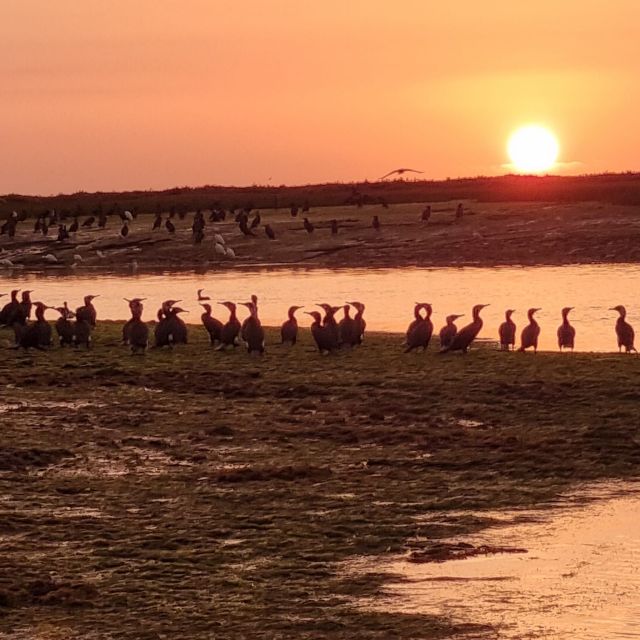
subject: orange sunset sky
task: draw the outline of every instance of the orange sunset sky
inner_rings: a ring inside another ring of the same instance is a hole
[[[553,129],[561,145],[558,173],[584,173],[640,169],[640,0],[482,0],[433,1],[265,0],[3,0],[0,10],[0,192],[40,193],[213,184],[271,184],[373,179],[400,165],[423,169],[430,178],[508,173],[505,147],[508,136],[517,126],[535,121]]]

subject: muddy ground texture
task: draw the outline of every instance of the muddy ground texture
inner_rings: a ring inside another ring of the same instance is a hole
[[[457,549],[456,537],[495,524],[488,511],[539,504],[586,480],[635,477],[640,470],[640,443],[637,408],[640,397],[640,360],[635,356],[564,354],[505,354],[483,345],[467,355],[403,354],[400,335],[369,335],[360,349],[323,358],[314,352],[306,330],[295,349],[270,346],[262,359],[251,358],[242,350],[224,354],[211,351],[201,330],[192,329],[191,344],[173,351],[151,351],[144,357],[132,357],[118,344],[119,326],[107,323],[98,326],[93,351],[55,350],[31,353],[3,349],[0,365],[0,637],[14,639],[307,638],[357,639],[486,637],[492,633],[472,621],[457,626],[444,619],[363,611],[356,602],[380,592],[382,576],[345,577],[344,563],[363,556]],[[438,513],[437,522],[424,521],[424,513]]]
[[[543,203],[486,203],[463,201],[465,214],[462,219],[455,219],[456,202],[433,203],[431,220],[421,222],[421,214],[427,203],[390,205],[386,208],[376,205],[311,208],[311,212],[292,218],[288,209],[260,210],[261,222],[250,237],[244,236],[230,215],[222,223],[207,223],[204,242],[195,246],[192,235],[193,211],[182,220],[174,216],[175,234],[170,234],[164,227],[152,232],[154,215],[141,213],[130,225],[127,238],[118,237],[123,222],[117,215],[111,216],[105,230],[82,228],[68,240],[57,243],[55,226],[51,228],[47,237],[33,233],[33,219],[20,223],[14,240],[0,235],[0,259],[11,261],[17,268],[88,269],[94,267],[105,269],[171,270],[228,268],[264,265],[292,265],[312,267],[375,267],[448,265],[564,264],[598,262],[640,262],[640,207],[592,203],[563,204]],[[220,233],[235,253],[235,259],[215,253],[214,233]],[[304,228],[302,215],[308,215],[315,229],[310,235]],[[264,230],[266,222],[275,230],[276,240],[268,240]],[[378,215],[381,225],[379,231],[372,228],[373,215]],[[332,235],[330,228],[333,219],[338,222],[338,235]]]

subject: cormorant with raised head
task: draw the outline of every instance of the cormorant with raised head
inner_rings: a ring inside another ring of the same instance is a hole
[[[449,346],[457,333],[457,327],[454,322],[465,314],[451,314],[446,317],[446,324],[441,329],[439,333],[440,345],[442,349]]]
[[[140,299],[134,299],[130,304],[132,317],[128,323],[129,325],[128,334],[132,355],[135,355],[139,353],[144,354],[148,346],[149,338],[149,330],[147,324],[142,319],[143,306]]]
[[[511,317],[515,310],[511,309],[507,309],[505,313],[505,321],[500,325],[499,330],[500,348],[507,351],[515,349],[516,326]]]
[[[220,344],[217,348],[219,351],[225,349],[229,346],[238,347],[238,338],[241,328],[241,324],[238,319],[236,313],[236,305],[232,302],[227,301],[225,302],[220,302],[220,304],[228,309],[230,314],[227,322],[223,326],[220,338]]]
[[[84,297],[84,305],[76,309],[76,319],[86,321],[94,329],[96,325],[97,313],[92,301],[96,298],[100,295],[89,295]]]
[[[35,305],[35,321],[21,328],[17,342],[17,345],[25,349],[34,348],[41,350],[50,347],[52,343],[51,336],[51,327],[44,317],[45,312],[49,307],[38,301]]]
[[[18,290],[12,290],[10,294],[10,301],[3,306],[2,310],[0,310],[0,325],[4,325],[11,326],[13,323],[13,319],[19,308],[18,294],[21,290],[17,289]]]
[[[333,352],[338,345],[334,346],[333,339],[329,334],[326,327],[322,325],[322,317],[320,313],[316,311],[308,312],[303,312],[313,318],[311,326],[311,332],[318,349],[321,354]]]
[[[264,330],[258,317],[257,305],[252,302],[241,304],[249,309],[250,315],[245,322],[244,331],[244,339],[247,345],[247,350],[250,355],[262,355],[264,352]]]
[[[559,351],[562,351],[564,347],[573,350],[575,341],[575,328],[570,323],[568,319],[568,314],[574,307],[566,307],[562,309],[562,324],[558,327],[557,334]]]
[[[360,340],[359,325],[354,318],[350,317],[350,305],[346,303],[343,307],[344,312],[344,316],[338,324],[340,345],[344,347],[351,347],[360,344]]]
[[[304,307],[294,305],[289,308],[288,313],[288,319],[281,325],[281,343],[287,345],[292,346],[296,344],[298,331],[298,323],[295,315],[296,311]]]
[[[60,314],[60,318],[57,319],[55,325],[57,335],[59,339],[59,343],[61,347],[68,346],[72,346],[74,343],[74,328],[71,320],[74,316],[73,312],[68,307],[66,301],[63,306],[56,308],[56,309]]]
[[[540,331],[540,327],[534,316],[537,311],[542,310],[539,308],[530,308],[527,313],[529,324],[525,326],[521,334],[521,345],[518,351],[523,352],[527,349],[533,347],[535,353],[537,353],[538,342]]]
[[[204,296],[203,294],[204,288],[203,290],[202,288],[197,290],[197,294],[198,298],[197,297],[198,302],[201,302],[210,301],[210,297],[208,296]]]
[[[123,299],[128,303],[132,317],[131,319],[127,321],[123,327],[122,333],[123,337],[123,344],[127,345],[130,344],[130,337],[131,327],[136,317],[140,321],[143,309],[142,302],[146,299],[140,298],[129,299],[125,298]]]
[[[480,316],[482,309],[488,306],[488,304],[478,304],[473,307],[472,312],[472,322],[459,330],[448,346],[441,349],[441,353],[453,351],[461,351],[466,354],[470,346],[477,336],[482,328],[483,322]]]
[[[249,323],[251,316],[250,314],[242,323],[240,337],[243,342],[247,342],[246,333],[246,329]],[[256,314],[258,310],[258,300],[257,295],[253,294],[250,299],[251,300],[251,304],[255,306]],[[248,306],[247,307],[251,312],[251,307],[246,303],[240,303],[244,306]]]
[[[357,310],[354,319],[358,328],[358,343],[356,344],[361,344],[363,340],[366,327],[366,322],[363,316],[365,310],[365,306],[363,303],[356,301],[346,302]]]
[[[619,351],[620,353],[624,346],[626,354],[632,351],[637,352],[634,345],[635,333],[633,328],[626,320],[626,308],[620,304],[610,309],[618,312],[619,316],[616,322],[615,329]]]
[[[340,334],[338,325],[335,319],[335,313],[342,307],[335,307],[326,303],[323,303],[315,305],[320,307],[324,310],[325,314],[322,321],[322,325],[326,335],[326,343],[331,351],[339,348],[340,341]]]
[[[201,320],[203,325],[207,331],[209,336],[211,345],[214,346],[221,340],[221,336],[223,324],[220,320],[212,316],[212,308],[210,304],[206,303],[200,303],[204,310],[204,311],[201,315]]]

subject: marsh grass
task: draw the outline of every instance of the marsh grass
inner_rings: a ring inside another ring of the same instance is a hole
[[[448,620],[360,611],[354,604],[358,597],[375,595],[384,577],[377,575],[347,577],[337,568],[352,558],[413,550],[420,541],[448,539],[495,524],[488,511],[538,505],[585,481],[636,476],[640,467],[639,394],[640,359],[632,356],[575,354],[504,354],[484,346],[467,355],[402,354],[400,335],[374,334],[357,350],[322,358],[314,351],[307,331],[292,351],[273,344],[277,332],[269,330],[267,355],[261,359],[250,358],[242,349],[222,354],[210,350],[203,331],[193,328],[189,346],[132,357],[119,343],[119,324],[100,324],[92,352],[55,349],[45,354],[3,350],[0,365],[0,484],[0,629],[7,638],[439,638],[483,631],[479,626],[452,627]],[[441,514],[436,523],[420,518],[432,511]]]

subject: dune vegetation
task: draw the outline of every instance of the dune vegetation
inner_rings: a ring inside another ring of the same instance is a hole
[[[190,345],[134,357],[120,344],[120,325],[100,323],[92,351],[55,348],[45,353],[4,350],[0,366],[0,420],[3,436],[0,452],[1,511],[0,638],[25,638],[342,638],[347,639],[444,638],[466,633],[482,638],[484,630],[472,620],[457,626],[444,619],[364,611],[356,605],[359,597],[376,595],[382,576],[347,577],[341,569],[350,559],[403,552],[418,539],[427,553],[430,545],[491,526],[490,510],[540,504],[588,480],[637,477],[640,467],[637,408],[640,397],[640,359],[623,355],[501,353],[487,343],[467,354],[402,353],[402,335],[369,334],[363,347],[323,358],[316,353],[307,330],[292,350],[275,345],[277,332],[269,330],[266,356],[252,359],[240,348],[229,354],[211,351],[203,330],[192,328]],[[419,521],[425,512],[440,512],[439,525]]]

